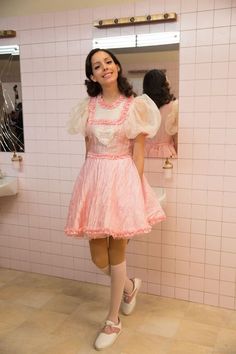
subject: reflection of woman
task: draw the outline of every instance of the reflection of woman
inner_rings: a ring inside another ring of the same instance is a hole
[[[75,108],[68,126],[68,131],[73,134],[80,132],[85,136],[86,146],[86,160],[75,184],[70,204],[67,224],[65,230],[66,234],[71,236],[88,238],[92,260],[99,269],[111,277],[111,290],[109,311],[104,324],[95,342],[95,348],[99,350],[111,346],[121,332],[121,322],[118,315],[120,306],[123,313],[129,315],[134,309],[136,301],[136,296],[141,285],[141,279],[135,278],[131,280],[126,276],[126,251],[127,241],[138,234],[151,232],[151,225],[165,219],[165,215],[159,204],[154,193],[143,175],[144,151],[144,144],[145,136],[154,136],[158,128],[160,121],[158,109],[151,99],[146,95],[135,97],[132,88],[122,74],[122,68],[116,57],[110,52],[106,50],[94,49],[88,55],[86,60],[87,92],[90,97],[86,99]]]
[[[177,141],[178,119],[178,101],[170,91],[170,86],[166,76],[163,70],[154,69],[147,72],[144,77],[143,84],[143,93],[147,94],[156,104],[160,111],[162,119],[161,125],[155,137],[146,141],[145,148],[145,157],[157,157],[161,158],[172,157],[177,157]]]

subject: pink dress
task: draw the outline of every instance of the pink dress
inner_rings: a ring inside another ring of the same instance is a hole
[[[160,123],[160,116],[159,111],[153,101],[146,95],[134,98],[121,96],[113,105],[107,105],[100,96],[93,98],[88,98],[75,108],[68,123],[68,131],[73,134],[79,132],[88,137],[88,153],[85,162],[75,183],[70,203],[65,233],[69,236],[93,238],[103,238],[109,236],[116,238],[132,238],[134,235],[151,232],[151,224],[158,223],[166,218],[154,192],[148,183],[145,177],[141,180],[132,158],[133,139],[139,134],[143,133],[150,137],[155,135]]]
[[[157,133],[154,138],[146,140],[145,149],[145,157],[162,158],[167,158],[171,157],[173,158],[177,157],[175,138],[178,130],[178,101],[176,100],[171,102],[160,107],[161,120],[161,124],[159,129]]]

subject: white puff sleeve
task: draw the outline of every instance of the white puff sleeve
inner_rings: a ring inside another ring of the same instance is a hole
[[[172,109],[168,116],[167,117],[165,123],[165,129],[168,135],[175,135],[178,131],[178,100],[174,100],[172,104]]]
[[[86,125],[88,117],[89,112],[88,109],[89,98],[86,98],[75,106],[70,113],[70,117],[67,123],[66,124],[66,128],[69,134],[75,134],[80,133],[85,136],[86,134]]]
[[[159,110],[154,102],[145,94],[135,97],[130,107],[127,118],[125,122],[125,129],[126,135],[129,139],[133,139],[141,133],[145,134],[149,139],[155,136],[160,126],[161,120],[161,116]]]

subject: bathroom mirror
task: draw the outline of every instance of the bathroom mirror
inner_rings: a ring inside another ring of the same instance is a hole
[[[146,139],[145,156],[149,158],[165,158],[169,157],[176,158],[178,149],[178,107],[179,85],[179,32],[172,32],[170,33],[155,33],[144,35],[125,36],[105,38],[95,38],[93,41],[93,47],[105,48],[109,49],[116,55],[122,66],[124,76],[128,78],[129,82],[133,85],[134,91],[139,95],[143,93],[143,79],[146,72],[153,69],[162,70],[164,74],[167,78],[169,83],[171,93],[174,95],[173,102],[160,108],[160,112],[162,116],[162,122],[159,130],[156,136],[152,139]],[[161,38],[162,35],[166,37]],[[141,44],[141,38],[143,42]]]
[[[0,151],[13,152],[24,152],[24,138],[23,121],[22,98],[20,66],[19,45],[12,45],[10,46],[0,46]]]

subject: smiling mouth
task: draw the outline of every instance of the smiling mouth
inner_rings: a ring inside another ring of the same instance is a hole
[[[107,72],[104,76],[103,74],[103,78],[108,78],[112,76],[112,73],[110,71],[108,74]]]

